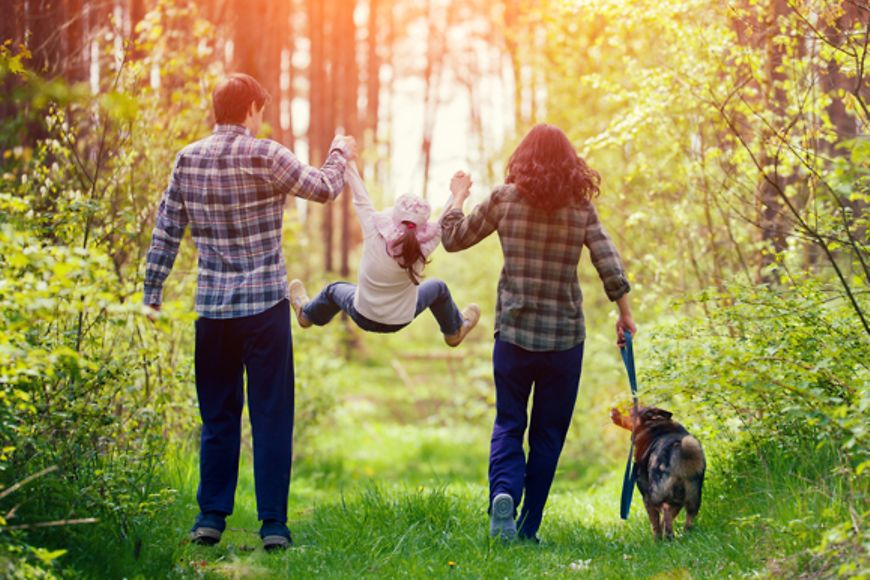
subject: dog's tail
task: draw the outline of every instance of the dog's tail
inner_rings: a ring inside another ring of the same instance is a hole
[[[691,435],[687,435],[681,440],[680,447],[680,460],[676,466],[679,471],[679,475],[686,477],[690,477],[703,471],[706,467],[704,454],[699,441]]]

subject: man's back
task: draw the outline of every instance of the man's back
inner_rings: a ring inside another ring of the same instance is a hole
[[[184,229],[188,224],[198,252],[196,311],[205,318],[237,318],[263,312],[288,296],[287,277],[281,243],[283,208],[287,193],[322,203],[335,198],[343,188],[344,157],[338,149],[334,150],[320,171],[302,164],[289,150],[274,141],[254,138],[242,125],[217,125],[212,135],[186,147],[178,154],[172,176],[160,206],[146,273],[146,303],[159,303],[159,291],[173,263]]]
[[[233,513],[239,470],[242,413],[246,399],[251,424],[258,519],[262,521],[260,534],[265,550],[288,548],[293,541],[286,523],[292,456],[295,382],[288,285],[281,243],[283,208],[287,194],[320,202],[336,199],[343,187],[347,160],[356,156],[353,138],[336,137],[320,170],[301,163],[290,151],[274,141],[255,139],[270,97],[260,83],[249,75],[234,73],[219,81],[212,95],[213,113],[217,124],[212,135],[183,149],[178,155],[168,185],[160,203],[147,260],[143,302],[154,310],[160,310],[163,285],[174,263],[185,230],[189,224],[199,256],[194,349],[196,391],[202,425],[199,454],[200,464],[197,500],[200,510],[190,534],[191,542],[208,546],[219,542],[226,527],[226,517]]]

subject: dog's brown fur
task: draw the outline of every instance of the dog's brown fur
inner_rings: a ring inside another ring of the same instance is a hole
[[[671,420],[672,413],[655,407],[641,407],[636,415],[624,415],[614,408],[611,412],[612,423],[635,433],[635,459],[638,471],[637,485],[642,495],[655,537],[673,539],[673,524],[682,507],[686,507],[685,530],[689,531],[700,508],[703,483],[706,466],[705,457],[700,443],[680,424]]]

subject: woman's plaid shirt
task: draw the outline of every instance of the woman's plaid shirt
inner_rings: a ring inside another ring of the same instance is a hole
[[[243,317],[263,312],[288,296],[287,272],[281,245],[283,210],[287,194],[322,203],[336,198],[343,190],[346,156],[344,139],[337,137],[320,171],[302,163],[285,147],[274,141],[255,138],[241,125],[217,125],[212,135],[185,148],[178,154],[173,171],[159,207],[146,265],[144,303],[158,306],[162,299],[162,288],[175,260],[179,245],[188,224],[198,253],[196,310],[202,317],[222,319]]]
[[[583,245],[589,248],[591,258],[610,300],[616,301],[631,289],[616,248],[602,226],[592,203],[578,203],[553,211],[536,208],[525,201],[513,185],[497,187],[488,199],[476,207],[466,218],[458,208],[442,216],[443,244],[447,251],[455,252],[472,246],[497,230],[504,256],[504,263],[498,286],[495,330],[500,339],[531,351],[557,351],[572,348],[585,339],[585,331],[581,292],[578,280],[578,264]]]

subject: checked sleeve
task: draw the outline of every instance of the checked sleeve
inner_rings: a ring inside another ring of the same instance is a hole
[[[477,206],[466,218],[461,209],[454,209],[448,212],[441,217],[442,233],[442,243],[447,252],[455,252],[471,247],[485,238],[497,229],[500,219],[501,205],[497,199],[498,189],[483,202]]]
[[[627,279],[624,268],[617,250],[609,236],[603,228],[594,206],[590,202],[589,207],[589,217],[586,230],[585,244],[589,249],[592,262],[598,273],[608,297],[611,301],[616,301],[630,291],[630,285]]]
[[[179,168],[182,156],[178,155],[168,185],[160,202],[150,247],[147,254],[144,288],[144,304],[149,305],[160,305],[162,301],[162,293],[163,285],[172,268],[177,255],[178,249],[188,223],[188,216],[181,196]]]
[[[345,172],[347,164],[346,146],[343,139],[339,135],[333,142],[326,160],[319,170],[301,162],[292,152],[282,145],[273,141],[272,162],[272,175],[277,191],[319,203],[325,203],[338,197],[342,191],[345,183]]]

